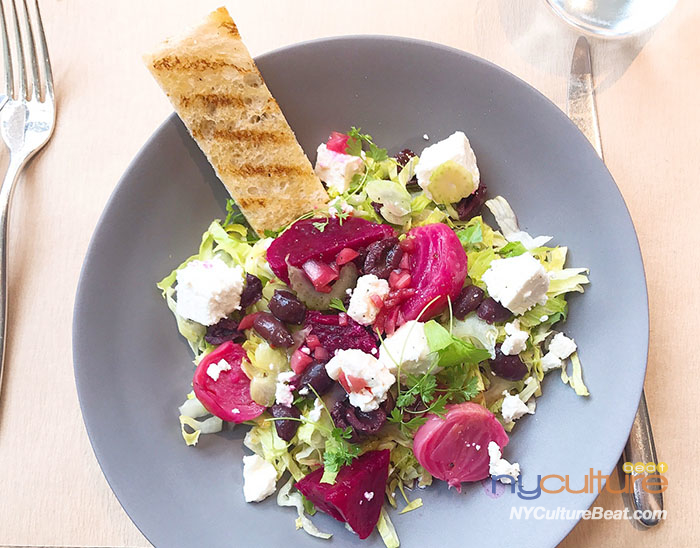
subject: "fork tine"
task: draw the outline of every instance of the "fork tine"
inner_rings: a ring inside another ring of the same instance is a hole
[[[2,1],[0,1],[0,18],[2,26],[2,36],[3,54],[5,70],[5,91],[6,95],[10,100],[13,96],[14,84],[13,72],[13,68],[6,21],[5,13]]]
[[[25,28],[28,41],[28,53],[30,58],[30,62],[32,75],[32,84],[33,94],[36,99],[39,100],[41,95],[40,91],[41,87],[39,72],[34,35],[32,28],[30,15],[26,0],[23,0],[23,5],[25,17]]]
[[[54,96],[52,71],[48,49],[43,23],[39,6],[38,0],[34,0],[35,8],[37,16],[38,42],[40,53],[40,58],[43,66],[45,81],[45,98],[48,97],[53,101]]]
[[[17,67],[19,72],[19,88],[17,97],[23,99],[27,99],[27,79],[24,50],[21,31],[16,4],[16,0],[11,1],[14,23],[16,44],[18,59]]]

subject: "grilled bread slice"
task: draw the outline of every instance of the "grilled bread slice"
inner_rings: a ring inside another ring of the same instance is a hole
[[[243,42],[236,26],[225,8],[220,8],[208,16],[205,22],[185,36],[165,41],[157,51],[144,57],[147,66],[172,103],[176,111],[253,228],[261,235],[266,230],[279,228],[328,201],[328,196]]]

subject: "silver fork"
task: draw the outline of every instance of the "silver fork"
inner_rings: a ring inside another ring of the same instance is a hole
[[[48,141],[53,132],[55,124],[55,106],[52,73],[44,30],[37,0],[32,1],[35,14],[30,13],[26,0],[9,0],[9,19],[0,0],[0,21],[5,71],[5,94],[0,96],[0,135],[11,153],[7,172],[0,188],[0,392],[2,388],[2,374],[4,363],[7,327],[7,235],[9,211],[13,189],[25,165]],[[27,63],[31,72],[31,82],[28,81]],[[11,48],[11,38],[15,45]],[[15,70],[19,77],[15,80]]]

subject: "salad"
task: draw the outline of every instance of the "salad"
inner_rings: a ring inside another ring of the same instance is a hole
[[[400,545],[386,506],[401,507],[400,515],[423,505],[415,490],[441,480],[459,492],[462,484],[494,476],[506,484],[518,479],[521,466],[502,457],[517,420],[535,412],[544,376],[553,370],[580,396],[588,396],[575,343],[555,326],[567,317],[566,293],[583,291],[587,269],[565,267],[567,247],[548,246],[551,236],[532,236],[519,228],[515,214],[504,197],[489,195],[467,136],[459,131],[424,149],[419,156],[406,149],[392,156],[356,127],[345,133],[334,132],[318,149],[315,169],[332,198],[326,208],[313,211],[275,232],[255,234],[229,200],[226,219],[213,221],[202,237],[200,249],[157,284],[194,354],[195,370],[191,390],[179,410],[182,435],[187,445],[196,445],[200,436],[221,431],[225,423],[250,425],[243,444],[253,453],[243,458],[244,498],[255,503],[276,493],[277,503],[297,510],[296,528],[323,539],[331,536],[317,528],[310,518],[319,510],[340,521],[363,540],[376,528],[388,547]],[[497,229],[486,223],[481,215],[484,204],[496,220]]]

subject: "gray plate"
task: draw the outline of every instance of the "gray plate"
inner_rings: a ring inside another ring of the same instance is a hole
[[[423,42],[383,37],[350,37],[301,44],[260,56],[258,66],[308,154],[332,131],[359,125],[393,153],[407,146],[419,152],[426,144],[421,135],[427,132],[433,142],[461,129],[469,135],[491,195],[504,194],[513,206],[524,228],[534,234],[555,234],[555,243],[571,247],[569,265],[590,267],[592,282],[584,295],[570,298],[570,318],[563,329],[577,340],[591,398],[579,398],[556,378],[548,378],[535,415],[522,419],[505,456],[522,464],[525,489],[535,486],[538,474],[569,474],[576,489],[591,468],[609,473],[619,457],[637,406],[644,377],[648,338],[647,297],[642,263],[634,228],[614,181],[584,137],[554,105],[528,85],[495,66],[463,52]],[[194,250],[211,219],[222,216],[227,194],[185,129],[174,114],[161,126],[132,163],[110,199],[88,250],[78,290],[74,321],[75,374],[84,419],[96,456],[119,501],[142,532],[158,547],[329,546],[294,529],[295,510],[279,507],[270,499],[261,504],[245,504],[242,493],[243,427],[216,436],[204,436],[198,448],[185,447],[179,432],[176,409],[189,389],[192,372],[191,356],[154,284]],[[528,501],[509,493],[495,500],[486,496],[480,484],[466,486],[461,496],[438,481],[435,486],[420,492],[424,507],[393,519],[405,547],[455,546],[468,542],[480,546],[554,546],[569,532],[577,520],[511,520],[513,506],[585,509],[595,500],[592,494],[555,494]],[[355,546],[363,544],[330,517],[318,514],[314,519],[320,528],[334,533],[332,546]],[[363,546],[382,546],[376,532]]]

